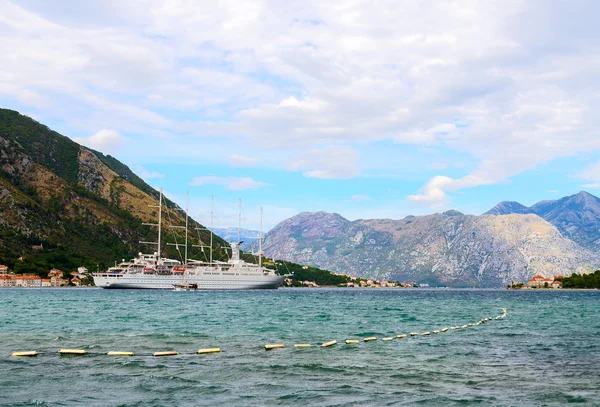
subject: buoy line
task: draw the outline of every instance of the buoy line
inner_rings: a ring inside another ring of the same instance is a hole
[[[117,351],[100,352],[88,351],[84,349],[80,349],[62,348],[57,352],[59,356],[71,357],[86,356],[99,356],[101,355],[123,357],[141,356],[162,357],[192,355],[200,355],[218,353],[222,352],[221,348],[201,348],[194,352],[180,352],[172,350],[168,351],[146,352],[141,353],[121,350]],[[426,337],[432,334],[438,335],[453,330],[465,329],[505,318],[508,314],[506,308],[501,308],[503,314],[493,317],[486,317],[475,322],[457,326],[444,327],[430,331],[418,332],[411,332],[408,334],[398,334],[394,336],[383,337],[382,341],[389,342],[400,339],[416,337]],[[18,351],[11,354],[12,357],[36,357],[40,354],[46,354],[46,352],[30,351]],[[284,349],[286,345],[282,343],[264,344],[264,349],[268,351],[276,349]],[[337,340],[331,340],[326,342],[321,343],[318,347],[325,348],[331,347],[338,344]],[[292,346],[296,349],[302,349],[311,348],[313,344],[307,343],[297,343]],[[344,343],[350,345],[356,345],[360,344],[360,339],[345,339]],[[378,337],[364,337],[363,342],[373,342],[377,341]]]

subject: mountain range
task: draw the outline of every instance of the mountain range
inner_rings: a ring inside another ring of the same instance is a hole
[[[583,246],[593,250],[600,250],[600,199],[589,193],[583,191],[575,195],[566,197],[556,200],[541,201],[529,207],[524,206],[517,202],[504,201],[485,213],[494,215],[519,214],[535,214],[551,223],[565,236]]]
[[[524,281],[535,274],[551,277],[555,275],[566,275],[600,267],[600,257],[597,250],[600,239],[600,199],[584,191],[578,194],[553,201],[543,201],[529,207],[513,202],[502,202],[481,216],[466,215],[454,210],[426,216],[408,216],[401,220],[377,219],[350,221],[335,213],[302,213],[280,223],[267,233],[263,246],[268,256],[320,267],[354,276],[451,286],[490,287],[503,286],[513,281]]]

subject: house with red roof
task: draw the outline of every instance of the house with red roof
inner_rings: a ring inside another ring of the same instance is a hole
[[[11,287],[15,286],[16,282],[16,276],[14,275],[0,275],[0,287]]]
[[[530,288],[549,288],[554,280],[537,274],[528,280],[527,286]]]

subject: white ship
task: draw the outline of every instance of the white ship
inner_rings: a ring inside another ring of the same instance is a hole
[[[278,275],[275,271],[262,266],[262,251],[259,249],[259,264],[248,263],[240,258],[240,243],[230,243],[231,249],[231,257],[229,261],[212,261],[212,230],[211,233],[210,260],[205,262],[201,261],[187,260],[187,236],[185,247],[185,258],[184,263],[177,260],[160,257],[162,210],[162,190],[159,202],[159,223],[152,226],[158,226],[158,242],[141,242],[157,245],[159,251],[152,254],[145,254],[139,253],[137,257],[127,262],[123,262],[103,272],[93,274],[94,282],[97,287],[120,289],[180,289],[185,286],[184,292],[191,288],[201,290],[233,290],[256,289],[277,289],[287,276]],[[186,235],[187,233],[187,215],[186,217]],[[258,241],[262,241],[262,233]]]

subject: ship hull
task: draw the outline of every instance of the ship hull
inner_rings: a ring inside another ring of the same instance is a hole
[[[284,276],[249,276],[242,279],[228,278],[215,278],[215,276],[189,276],[185,280],[179,276],[130,276],[126,275],[114,276],[105,276],[94,276],[94,282],[97,287],[108,289],[155,289],[172,290],[177,285],[185,283],[198,285],[198,290],[238,290],[261,289],[277,289],[281,284],[285,278]]]

